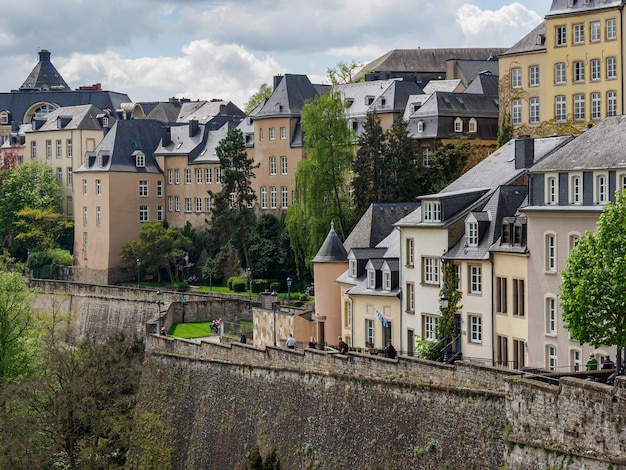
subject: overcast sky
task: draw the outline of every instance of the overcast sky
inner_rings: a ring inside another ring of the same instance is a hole
[[[219,98],[232,101],[241,107],[264,81],[271,85],[273,76],[288,73],[307,74],[314,83],[327,83],[326,70],[341,61],[366,63],[394,49],[469,47],[510,47],[540,22],[547,12],[551,2],[544,0],[524,0],[520,2],[493,0],[182,0],[107,0],[103,1],[69,0],[19,0],[0,16],[0,92],[18,89],[37,62],[39,49],[49,49],[52,62],[72,88],[101,82],[104,89],[127,93],[133,101],[164,101],[173,96],[195,99]]]

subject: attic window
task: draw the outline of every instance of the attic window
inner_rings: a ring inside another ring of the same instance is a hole
[[[424,130],[425,126],[424,121],[420,120],[417,124],[417,132],[424,132]]]
[[[103,127],[108,128],[109,126],[109,118],[107,117],[103,117],[102,124]]]
[[[352,128],[354,132],[358,131],[358,121],[354,120],[353,122],[352,120]]]
[[[9,113],[6,111],[4,111],[0,113],[0,124],[4,125],[9,124]]]
[[[454,122],[454,132],[458,133],[463,132],[463,120],[459,117],[457,117]]]
[[[442,99],[444,103],[449,104],[450,104],[450,100],[449,97],[445,96],[443,96]]]
[[[379,97],[379,104],[380,106],[384,106],[386,105],[386,101],[385,97]]]
[[[176,149],[180,149],[182,147],[183,143],[181,142],[179,142],[176,147]]]
[[[568,0],[568,7],[573,7],[575,2],[575,0]]]
[[[421,104],[419,103],[415,103],[417,104],[413,104],[412,109],[412,111],[413,113],[417,111],[421,108]]]
[[[145,154],[144,154],[140,152],[135,155],[136,162],[136,168],[145,167]]]
[[[137,141],[133,139],[130,142],[132,147],[134,148],[138,148],[139,147]]]
[[[388,269],[384,269],[382,273],[382,286],[383,290],[388,291],[392,290],[391,289],[391,273]]]
[[[477,247],[479,242],[478,231],[478,223],[475,221],[471,221],[466,223],[466,238],[467,246],[472,247]]]
[[[350,107],[353,104],[354,100],[353,98],[349,98],[345,99],[345,105],[346,107]]]
[[[365,99],[365,104],[367,105],[371,105],[373,104],[375,99],[374,96],[366,96]]]
[[[207,151],[207,149],[205,148],[201,151],[200,156],[206,155],[205,154]],[[249,137],[248,135],[247,137]]]
[[[476,133],[477,131],[477,121],[475,118],[471,118],[469,122],[469,132],[472,133]]]
[[[536,38],[536,45],[543,45],[544,41],[544,36],[540,34],[538,34]]]
[[[424,201],[422,205],[423,221],[426,222],[440,222],[442,216],[441,209],[441,205],[440,201]]]
[[[456,96],[456,99],[459,104],[463,105],[465,104],[463,98],[459,96]]]
[[[367,272],[367,288],[370,289],[375,289],[376,287],[376,273],[374,269],[368,269]]]
[[[282,112],[283,108],[282,104],[278,103],[277,103],[275,107],[275,110],[280,112],[281,110]]]
[[[352,278],[356,279],[357,275],[357,264],[355,259],[350,259],[349,262],[349,276]]]

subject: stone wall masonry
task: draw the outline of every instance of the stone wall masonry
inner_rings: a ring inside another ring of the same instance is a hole
[[[562,377],[557,384],[540,383],[535,380],[520,378],[509,378],[507,388],[507,417],[510,424],[507,433],[508,449],[506,461],[510,468],[560,468],[597,470],[611,468],[615,470],[626,469],[626,377],[618,377],[614,386],[573,377]],[[537,467],[549,463],[555,467]]]

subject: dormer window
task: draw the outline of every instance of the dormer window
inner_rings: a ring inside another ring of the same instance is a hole
[[[459,117],[457,117],[454,122],[454,132],[458,133],[463,132],[463,120]]]
[[[275,107],[275,110],[279,112],[280,112],[284,109],[283,108],[282,104],[278,103],[277,103]]]
[[[466,225],[466,238],[467,246],[472,247],[477,247],[479,242],[478,229],[478,223],[475,221],[469,221]]]
[[[376,274],[375,269],[368,269],[367,272],[367,288],[370,289],[375,289],[376,287]]]
[[[364,100],[366,106],[367,105],[372,105],[374,103],[375,97],[373,96],[366,96]]]
[[[477,131],[477,121],[475,118],[471,118],[469,122],[469,132],[472,133],[476,133]]]
[[[379,106],[385,106],[386,102],[386,101],[385,97],[379,97],[378,103],[379,101]]]
[[[391,271],[387,269],[382,271],[382,286],[383,290],[388,291],[392,290],[391,289]]]
[[[136,161],[136,168],[145,167],[145,154],[138,152],[135,157]]]
[[[417,111],[421,108],[421,104],[419,103],[415,103],[417,104],[413,104],[412,109],[412,111],[413,113]]]
[[[355,259],[350,259],[349,262],[349,276],[352,278],[356,279],[357,277],[357,263]]]
[[[424,132],[425,125],[424,121],[420,120],[417,124],[417,132],[421,133]]]
[[[441,222],[441,203],[438,201],[425,201],[422,203],[423,211],[423,222]]]
[[[9,124],[9,112],[5,111],[1,111],[3,112],[0,112],[0,124],[5,125]]]
[[[509,223],[503,223],[502,228],[502,234],[501,243],[511,243],[511,224]]]

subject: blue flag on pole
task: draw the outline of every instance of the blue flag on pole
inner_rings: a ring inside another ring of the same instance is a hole
[[[386,329],[388,326],[388,322],[377,309],[375,310],[378,318]]]

